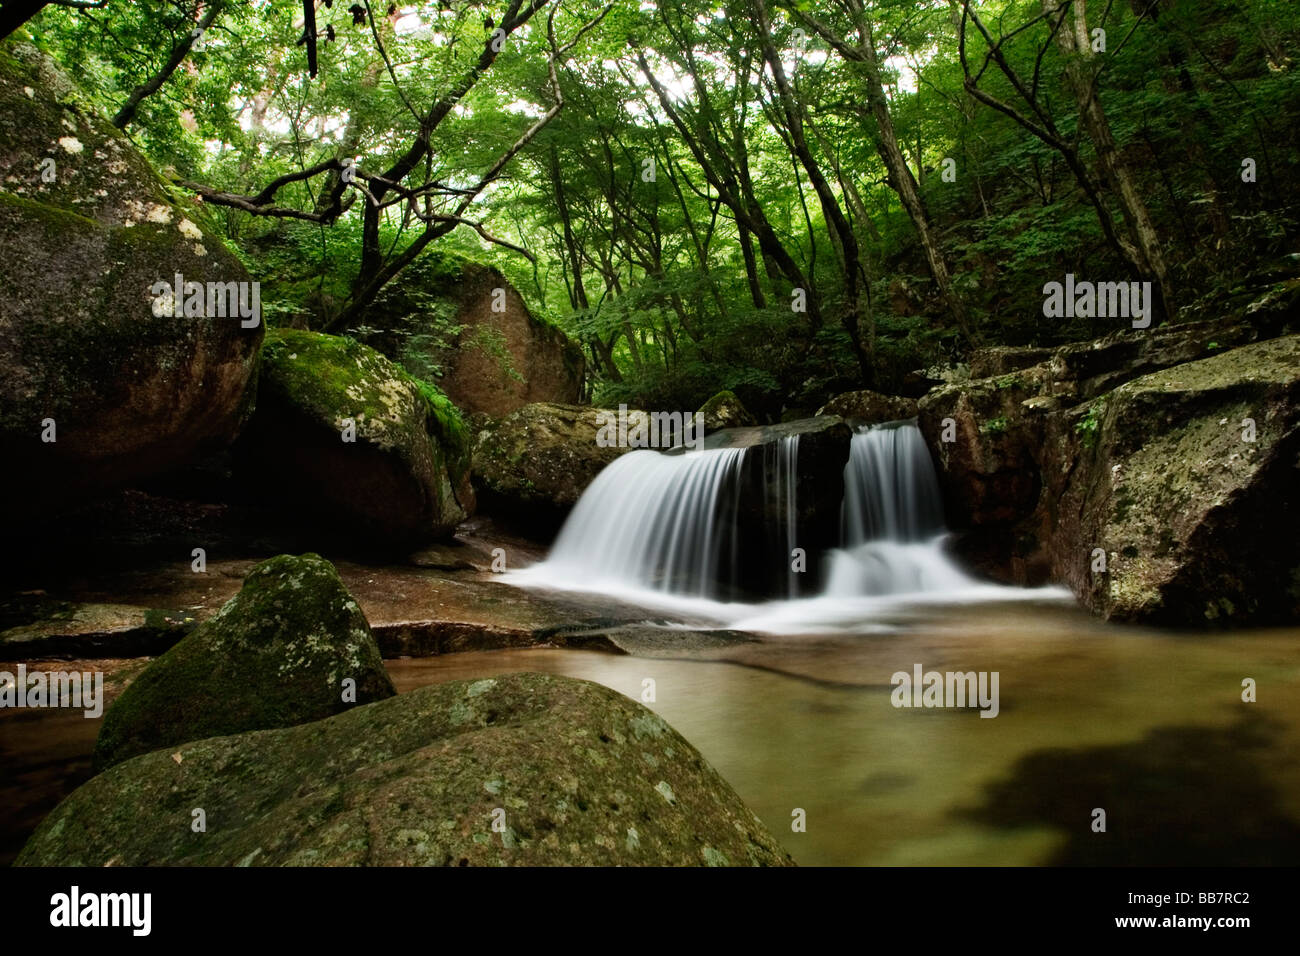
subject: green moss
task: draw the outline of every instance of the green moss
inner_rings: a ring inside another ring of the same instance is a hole
[[[982,434],[999,435],[1006,432],[1008,425],[1008,420],[1004,417],[999,417],[983,422],[979,427]]]
[[[355,679],[357,702],[381,699],[394,693],[366,620],[329,562],[312,553],[298,557],[285,555],[260,563],[251,570],[240,592],[219,611],[147,667],[107,711],[95,749],[95,766],[103,768],[138,754],[205,737],[291,725],[337,713],[349,706],[342,698],[342,679]]]

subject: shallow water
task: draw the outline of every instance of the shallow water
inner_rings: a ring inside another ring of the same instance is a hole
[[[886,634],[771,636],[724,652],[729,661],[646,659],[579,651],[538,649],[477,652],[388,663],[399,690],[450,680],[527,670],[588,678],[640,700],[644,678],[655,680],[656,700],[649,704],[701,751],[802,864],[845,865],[1213,864],[1300,863],[1300,631],[1294,629],[1212,636],[1183,636],[1101,624],[1075,608],[1027,604],[990,605],[918,609]],[[891,675],[919,663],[928,671],[999,671],[1000,715],[981,719],[973,709],[899,709],[891,706]],[[1248,676],[1257,682],[1258,703],[1243,703],[1241,681]],[[806,810],[807,832],[791,832],[792,810]],[[1095,807],[1106,810],[1106,832],[1092,832]]]
[[[639,701],[645,677],[655,680],[655,709],[703,753],[800,863],[807,865],[1225,864],[1300,863],[1300,629],[1187,636],[1104,624],[1071,606],[1023,601],[960,606],[897,605],[872,620],[873,633],[830,632],[760,636],[755,642],[695,648],[692,659],[657,659],[549,648],[471,652],[386,662],[399,689],[528,669],[597,681]],[[41,817],[89,775],[89,756],[100,723],[64,711],[0,711],[0,864],[10,861]],[[998,671],[1000,715],[986,720],[971,709],[894,708],[891,675],[917,665],[939,671]],[[83,666],[107,671],[109,699],[144,661],[98,661]],[[1241,681],[1256,680],[1258,703],[1241,702]],[[791,832],[791,811],[806,810],[807,832]],[[1106,810],[1106,833],[1092,832],[1093,809]],[[49,667],[75,669],[77,662],[48,662]]]

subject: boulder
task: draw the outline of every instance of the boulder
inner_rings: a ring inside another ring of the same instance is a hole
[[[1088,606],[1109,619],[1175,626],[1234,626],[1300,622],[1300,393],[1300,335],[1249,345],[1130,381],[1086,406],[1054,419],[1045,444],[1043,509],[1054,576],[1068,584]],[[1098,550],[1105,555],[1105,571],[1095,571]]]
[[[0,50],[0,225],[5,251],[0,260],[0,340],[0,459],[5,462],[3,508],[11,519],[47,514],[47,508],[73,506],[89,495],[187,463],[229,444],[252,408],[258,350],[263,331],[248,273],[212,230],[202,210],[163,181],[121,132],[112,127],[42,55],[26,45]],[[175,276],[202,284],[203,293],[174,308]],[[236,315],[241,290],[252,317]]]
[[[1093,610],[1111,619],[1183,626],[1295,621],[1300,615],[1300,561],[1296,547],[1298,519],[1290,501],[1297,477],[1297,382],[1300,378],[1296,335],[1253,342],[1270,328],[1220,322],[1172,326],[1141,335],[1126,334],[1056,349],[1049,360],[1014,372],[942,388],[921,400],[920,422],[935,459],[951,523],[966,530],[957,551],[996,578],[1022,584],[1063,581]],[[1244,441],[1246,418],[1254,421],[1255,441]],[[1271,529],[1267,537],[1248,532],[1254,525]]]
[[[918,402],[912,398],[888,395],[868,390],[861,390],[837,395],[816,412],[817,416],[834,415],[860,424],[876,424],[913,418],[917,416]]]
[[[617,412],[584,406],[549,403],[529,404],[503,418],[486,421],[474,437],[473,480],[484,509],[540,534],[553,533],[595,477],[607,465],[630,449],[624,446],[596,441],[607,416],[617,416]],[[646,413],[634,410],[626,412],[630,428]]]
[[[555,327],[534,316],[517,291],[497,269],[467,260],[453,253],[426,252],[385,289],[365,313],[355,336],[399,363],[419,378],[434,381],[466,413],[484,413],[498,418],[533,402],[573,403],[579,400],[585,375],[582,350]]]
[[[363,703],[381,700],[395,694],[365,616],[342,583],[333,565],[313,553],[301,556],[282,555],[254,566],[237,595],[143,671],[108,709],[95,747],[94,764],[100,770],[142,754],[204,738],[294,725],[327,717]],[[355,681],[353,700],[346,700],[344,680]]]
[[[714,533],[719,541],[736,541],[736,598],[755,598],[784,593],[789,582],[790,542],[786,540],[790,486],[794,489],[794,519],[798,538],[793,544],[810,556],[807,572],[799,577],[804,593],[813,593],[821,586],[823,570],[814,557],[841,545],[841,507],[844,496],[844,469],[849,459],[853,428],[837,416],[825,415],[781,424],[722,430],[706,437],[703,447],[745,449],[735,490],[735,501],[718,509]]]
[[[726,390],[719,392],[702,405],[697,414],[703,415],[704,431],[709,433],[725,428],[753,426],[758,423],[733,392]]]
[[[16,865],[102,866],[107,865],[541,865],[789,865],[789,856],[729,786],[693,747],[652,711],[613,690],[582,680],[520,672],[495,678],[432,685],[302,726],[202,740],[121,763],[78,788],[49,815],[22,850]],[[192,832],[191,811],[204,808],[208,832]]]
[[[450,535],[458,523],[474,512],[475,500],[469,477],[469,434],[455,406],[438,389],[416,379],[376,351],[349,338],[291,329],[268,331],[264,348],[258,408],[235,450],[235,469],[265,499],[271,494],[287,508],[320,519],[322,526],[360,538],[377,547],[399,548]],[[349,421],[356,440],[345,441]]]

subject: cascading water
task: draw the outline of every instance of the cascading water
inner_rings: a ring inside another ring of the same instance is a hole
[[[884,598],[914,601],[999,599],[1048,594],[979,583],[955,565],[942,548],[945,525],[940,490],[926,444],[914,420],[859,429],[852,437],[841,508],[840,547],[807,558],[826,560],[825,584],[818,595],[763,604],[723,603],[729,595],[754,591],[736,585],[756,563],[770,570],[778,559],[786,569],[779,575],[760,576],[768,594],[792,599],[800,594],[800,574],[794,570],[790,555],[800,542],[800,529],[798,435],[750,448],[722,448],[667,454],[646,450],[630,451],[605,468],[578,501],[545,561],[509,576],[517,584],[599,592],[654,604],[685,604],[741,630],[795,630],[862,626]],[[748,534],[759,519],[767,524],[763,535]],[[762,473],[747,484],[752,465]]]
[[[940,490],[927,447],[917,425],[909,421],[859,429],[853,436],[846,468],[841,537],[844,548],[833,552],[825,594],[833,596],[881,595],[959,590],[975,582],[951,562],[942,549],[941,539],[946,529]]]
[[[849,547],[880,538],[909,541],[931,538],[945,530],[941,493],[926,444],[918,428],[909,421],[859,429],[852,438],[849,461],[845,469],[845,495],[842,507],[842,543]]]
[[[717,532],[719,512],[725,505],[744,453],[741,449],[713,449],[671,456],[643,449],[627,453],[605,468],[582,496],[561,531],[545,565],[558,576],[572,576],[597,588],[602,584],[637,587],[695,597],[715,597],[716,583],[727,570],[719,566],[722,554],[734,561],[735,543]]]

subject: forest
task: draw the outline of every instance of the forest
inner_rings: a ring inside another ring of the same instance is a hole
[[[316,0],[0,0],[0,768],[0,867],[115,867],[92,880],[45,869],[22,884],[42,898],[16,918],[69,926],[117,887],[159,895],[158,918],[189,921],[199,897],[294,913],[320,904],[317,883],[246,875],[248,866],[450,867],[439,895],[465,866],[1264,867],[1300,859],[1300,5],[1293,0]],[[1036,894],[1109,920],[1111,903],[1031,877],[1018,891],[986,874],[942,892],[889,877],[883,908],[966,901],[1016,927]],[[1243,888],[1235,874],[1209,884],[1127,883],[1129,916],[1176,890]],[[351,911],[400,905],[401,892],[330,876]]]
[[[538,315],[580,343],[586,359],[585,394],[597,404],[692,409],[723,388],[768,421],[806,413],[848,388],[916,389],[914,372],[958,361],[976,345],[1053,345],[1113,331],[1106,317],[1044,317],[1043,286],[1068,274],[1153,283],[1158,322],[1210,315],[1245,289],[1277,279],[1296,237],[1297,156],[1286,145],[1300,110],[1300,87],[1293,61],[1300,11],[1290,2],[941,2],[549,3],[309,4],[181,0],[175,3],[49,5],[26,27],[180,190],[194,194],[261,284],[266,323],[349,334],[367,326],[367,307],[404,274],[461,256],[498,265]],[[450,316],[423,329],[408,364],[438,371],[428,356],[457,331]]]

